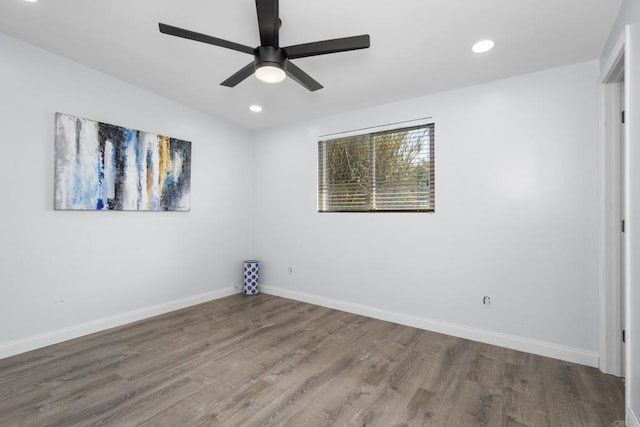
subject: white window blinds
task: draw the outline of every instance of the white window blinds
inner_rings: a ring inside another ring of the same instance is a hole
[[[318,204],[320,212],[434,212],[434,124],[419,126],[348,137],[319,141],[318,146]]]

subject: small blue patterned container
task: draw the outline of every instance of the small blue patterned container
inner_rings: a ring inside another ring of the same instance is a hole
[[[259,260],[245,260],[243,263],[243,294],[248,296],[257,295],[259,292],[258,286],[259,284]]]

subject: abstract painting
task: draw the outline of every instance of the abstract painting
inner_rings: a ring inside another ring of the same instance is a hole
[[[55,210],[121,210],[154,211],[190,211],[191,142],[68,115],[57,112],[55,130]]]

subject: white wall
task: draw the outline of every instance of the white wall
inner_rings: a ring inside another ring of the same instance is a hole
[[[263,261],[262,282],[266,291],[410,324],[597,366],[598,337],[597,224],[598,64],[594,61],[280,128],[254,135],[256,140],[256,255]],[[319,135],[431,116],[435,122],[436,214],[317,214],[317,143]],[[491,296],[491,309],[482,307],[483,295]],[[287,274],[287,266],[293,267],[293,275]]]
[[[640,224],[637,219],[640,212],[640,186],[635,183],[640,182],[640,148],[637,144],[639,139],[640,109],[638,103],[640,99],[640,55],[638,51],[640,44],[640,2],[636,0],[625,0],[601,56],[601,64],[606,64],[609,60],[617,42],[625,31],[625,26],[630,25],[630,37],[629,44],[626,48],[625,67],[625,85],[627,90],[626,126],[628,141],[628,199],[626,220],[627,224],[627,236],[629,240],[628,252],[629,266],[628,275],[628,301],[627,358],[626,384],[627,388],[627,414],[629,425],[640,426],[640,366],[638,362],[640,355],[640,298],[640,263],[638,259],[640,252]]]
[[[410,324],[593,365],[597,365],[597,63],[590,62],[256,133],[252,139],[243,130],[0,34],[0,127],[3,131],[3,163],[0,174],[4,187],[0,226],[0,356],[6,355],[227,293],[238,279],[239,261],[254,255],[262,259],[262,283],[267,291]],[[53,212],[53,116],[58,111],[193,141],[192,212],[185,213],[103,212]],[[433,115],[436,126],[436,214],[318,214],[316,205],[317,145],[318,135]],[[488,311],[480,302],[485,294],[493,299]],[[254,201],[245,196],[253,186]]]
[[[0,178],[3,187],[0,213],[0,357],[229,293],[239,278],[241,263],[251,245],[252,233],[247,227],[252,219],[246,194],[253,179],[249,160],[252,155],[250,135],[245,131],[67,60],[0,34],[0,128],[2,132]],[[53,211],[54,114],[57,111],[192,141],[192,207],[189,213]]]

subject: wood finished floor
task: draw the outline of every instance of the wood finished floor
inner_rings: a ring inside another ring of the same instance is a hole
[[[296,426],[610,426],[624,418],[624,393],[622,380],[587,367],[430,332],[267,295],[244,298],[240,294],[10,358],[0,360],[0,426],[14,426]]]

